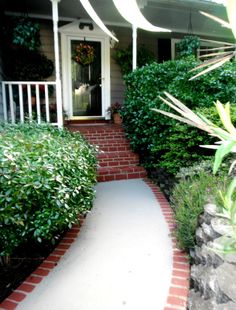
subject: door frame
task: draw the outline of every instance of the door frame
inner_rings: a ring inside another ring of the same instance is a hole
[[[80,30],[78,21],[76,21],[61,27],[59,30],[61,34],[61,53],[62,75],[62,91],[63,105],[64,111],[67,115],[69,119],[73,120],[80,119],[109,119],[110,117],[109,113],[106,112],[110,104],[110,40],[108,36],[101,30],[97,26],[93,25],[93,30],[90,30],[88,26]],[[102,116],[72,116],[72,96],[71,73],[71,40],[83,40],[85,39],[88,41],[95,41],[101,43],[101,92]]]

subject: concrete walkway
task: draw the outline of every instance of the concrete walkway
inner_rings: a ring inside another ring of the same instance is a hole
[[[166,302],[171,281],[172,265],[172,246],[168,228],[156,199],[151,190],[142,179],[119,181],[100,183],[96,186],[97,194],[93,209],[86,219],[76,240],[62,258],[58,264],[40,284],[18,305],[17,309],[28,310],[153,310],[163,310]]]

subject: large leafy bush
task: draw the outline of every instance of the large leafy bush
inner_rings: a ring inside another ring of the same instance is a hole
[[[127,88],[125,104],[122,112],[126,131],[134,150],[139,152],[145,166],[149,168],[158,167],[163,167],[169,172],[174,174],[183,166],[189,165],[194,161],[202,159],[204,152],[200,150],[198,146],[206,138],[206,134],[202,133],[198,129],[193,129],[184,125],[177,125],[176,121],[156,113],[150,109],[155,108],[168,109],[160,99],[164,91],[168,91],[173,95],[186,103],[189,108],[194,109],[211,107],[214,101],[218,99],[224,102],[230,101],[236,103],[236,62],[229,63],[206,76],[202,76],[195,80],[189,81],[191,74],[190,70],[196,66],[198,62],[193,58],[187,58],[175,61],[168,61],[161,64],[155,63],[138,69],[126,76],[125,80]],[[177,145],[180,141],[181,146]]]
[[[79,134],[72,134],[64,130],[60,131],[47,125],[27,124],[29,125],[5,125],[0,127],[0,255],[8,255],[21,243],[32,238],[40,241],[44,239],[52,240],[57,232],[69,227],[78,220],[78,215],[86,213],[91,207],[94,192],[93,188],[96,178],[96,169],[95,150],[84,141]]]

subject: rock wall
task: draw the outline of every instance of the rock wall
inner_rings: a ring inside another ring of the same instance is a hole
[[[188,304],[188,310],[236,310],[236,254],[229,254],[225,255],[212,250],[212,246],[219,244],[222,238],[227,238],[231,233],[231,227],[228,225],[228,221],[217,216],[217,210],[215,205],[207,204],[204,213],[199,220],[199,227],[196,232],[197,246],[191,255],[194,262],[194,264],[191,269],[191,289]]]

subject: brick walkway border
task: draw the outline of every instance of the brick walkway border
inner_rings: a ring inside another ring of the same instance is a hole
[[[59,244],[54,250],[32,274],[10,295],[0,304],[0,310],[12,310],[16,309],[17,305],[33,291],[37,284],[44,280],[44,279],[57,264],[60,259],[70,247],[71,245],[77,237],[84,219],[80,219],[80,225],[74,225],[66,234]],[[182,251],[177,248],[175,237],[171,237],[173,250],[173,263],[171,284],[168,296],[164,310],[182,310],[186,309],[187,298],[189,291],[189,265],[187,255]],[[169,227],[170,233],[172,233],[175,226],[173,212],[167,200],[160,190],[153,182],[146,178],[144,181],[150,187],[161,207],[162,212]]]
[[[169,289],[169,292],[164,310],[185,310],[187,307],[187,300],[189,292],[189,288],[190,282],[189,283],[190,273],[190,267],[186,253],[178,249],[177,244],[176,238],[172,235],[175,228],[175,221],[173,212],[167,200],[164,195],[157,186],[148,178],[144,180],[150,188],[154,194],[161,207],[162,212],[167,223],[170,232],[172,243],[173,262],[172,271],[171,285]]]

